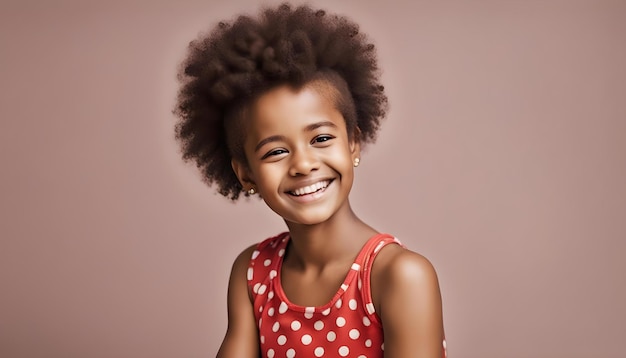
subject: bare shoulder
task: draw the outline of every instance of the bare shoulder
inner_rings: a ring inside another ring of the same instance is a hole
[[[436,285],[438,291],[438,278],[434,267],[430,261],[422,255],[397,245],[388,245],[380,251],[374,263],[372,269],[374,278],[384,288],[388,289],[398,285],[408,285],[427,286],[423,288],[428,290],[428,286]]]
[[[396,357],[442,357],[444,336],[440,289],[436,272],[430,261],[421,255],[397,245],[389,245],[382,249],[373,264],[371,281],[372,296],[377,313],[383,326],[385,345],[385,356]]]
[[[217,355],[218,358],[227,358],[258,357],[259,352],[258,335],[250,292],[248,288],[247,277],[247,272],[250,261],[256,245],[252,245],[241,252],[234,261],[231,272],[228,289],[228,325],[226,333]]]
[[[256,249],[258,244],[254,244],[244,249],[244,250],[239,253],[235,260],[233,264],[233,273],[236,269],[238,271],[242,270],[247,272],[247,267],[249,266],[253,253]]]

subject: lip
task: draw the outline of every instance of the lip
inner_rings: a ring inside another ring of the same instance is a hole
[[[300,182],[298,186],[292,189],[285,192],[289,197],[291,199],[297,202],[301,203],[305,203],[317,200],[324,196],[329,187],[334,183],[334,179],[320,179],[318,180],[309,180],[305,182]],[[328,181],[328,185],[321,189],[312,193],[300,195],[293,195],[291,192],[311,185],[319,183],[324,181]]]

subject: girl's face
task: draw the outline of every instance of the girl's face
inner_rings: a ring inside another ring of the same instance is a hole
[[[308,85],[297,91],[288,86],[278,87],[261,96],[254,104],[245,123],[246,129],[244,147],[248,165],[233,160],[233,168],[245,189],[254,187],[269,207],[288,222],[310,225],[324,222],[343,209],[349,209],[348,197],[353,181],[354,159],[360,156],[360,147],[358,141],[349,139],[344,118],[334,104],[333,97],[340,94],[328,84],[318,85]]]

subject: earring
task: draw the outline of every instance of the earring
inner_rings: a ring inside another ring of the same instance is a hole
[[[353,167],[358,167],[360,163],[360,159],[359,158],[355,158],[354,161],[353,165],[355,166]]]
[[[250,195],[254,195],[256,192],[257,191],[253,188],[251,188],[247,190],[247,193]]]

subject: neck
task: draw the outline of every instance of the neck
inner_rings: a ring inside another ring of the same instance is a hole
[[[366,241],[378,232],[358,218],[348,203],[345,207],[323,223],[312,225],[304,225],[286,221],[291,237],[290,246],[284,259],[304,269],[316,267],[321,269],[330,263],[348,260],[353,260]]]

